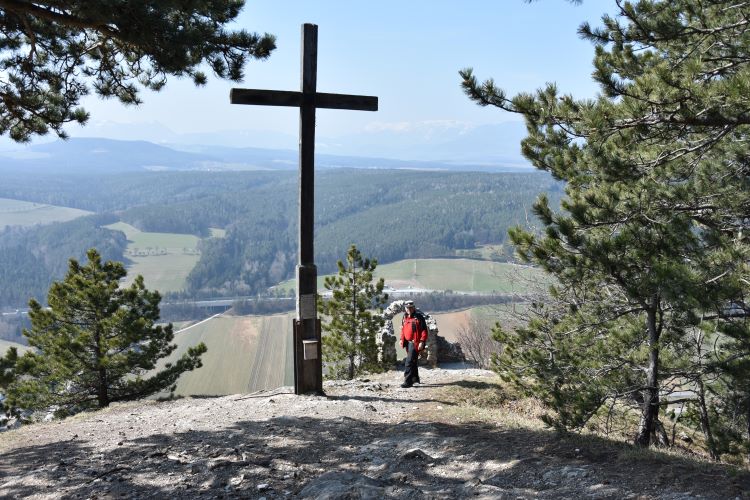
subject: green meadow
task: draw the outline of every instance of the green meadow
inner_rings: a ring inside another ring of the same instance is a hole
[[[38,224],[46,224],[56,222],[65,222],[83,216],[91,214],[92,212],[71,208],[23,201],[4,198],[0,198],[0,230],[7,226],[30,226]]]
[[[128,249],[129,253],[134,250],[143,251],[152,250],[157,252],[161,249],[165,249],[169,252],[183,251],[183,249],[187,249],[195,251],[200,240],[197,236],[188,234],[165,233],[149,232],[143,232],[132,226],[123,222],[120,222],[106,226],[110,229],[122,231],[129,240]]]
[[[126,256],[132,263],[128,268],[128,275],[124,284],[131,284],[137,275],[142,275],[147,288],[162,292],[179,291],[184,289],[187,276],[201,257],[197,248],[200,238],[194,235],[169,233],[143,232],[132,226],[122,222],[105,226],[110,229],[122,231],[128,239],[128,245],[126,251]]]
[[[436,290],[448,290],[464,292],[504,293],[525,291],[528,287],[528,281],[540,277],[539,269],[515,264],[466,259],[408,259],[380,266],[376,269],[375,276],[384,278],[386,282],[408,282],[412,287]]]
[[[128,256],[132,263],[128,268],[128,275],[124,284],[128,285],[132,283],[137,275],[142,275],[147,289],[157,290],[163,293],[183,290],[186,283],[186,278],[197,262],[200,256],[197,254],[191,255],[168,254],[164,255],[142,257],[138,256]]]
[[[528,291],[536,281],[544,283],[545,277],[543,272],[535,268],[516,264],[467,259],[408,259],[378,266],[375,272],[376,278],[384,277],[386,285],[400,289],[409,287],[436,290],[450,290],[455,292],[496,293],[522,293]],[[279,284],[276,288],[287,291],[294,289],[295,280],[288,280]],[[319,276],[318,281],[318,288],[322,290],[325,276]]]
[[[461,249],[456,249],[456,256],[460,257],[475,258],[480,258],[488,260],[493,260],[493,256],[500,254],[500,255],[504,255],[505,247],[501,244],[490,244],[478,246],[473,248]]]

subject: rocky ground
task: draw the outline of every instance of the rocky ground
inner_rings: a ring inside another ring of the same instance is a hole
[[[493,373],[470,369],[425,369],[421,375],[424,383],[409,389],[399,388],[399,373],[393,372],[350,382],[325,383],[326,397],[295,396],[290,388],[247,395],[157,402],[152,401],[123,404],[56,422],[39,424],[0,434],[0,498],[405,498],[636,498],[641,499],[750,498],[750,472],[725,465],[716,465],[685,456],[637,450],[628,445],[589,436],[561,437],[545,429],[514,401],[506,401],[498,394]]]

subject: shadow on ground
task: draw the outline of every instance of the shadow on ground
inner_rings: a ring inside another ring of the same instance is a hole
[[[44,497],[213,498],[244,498],[319,495],[327,488],[347,487],[350,494],[405,498],[454,498],[477,495],[493,498],[556,498],[563,497],[622,498],[632,495],[639,498],[743,498],[750,490],[750,474],[728,466],[700,463],[655,452],[641,453],[628,446],[597,438],[561,437],[551,432],[516,429],[502,429],[485,424],[408,423],[387,425],[344,417],[328,419],[282,416],[259,421],[247,420],[211,432],[194,431],[172,434],[157,434],[125,442],[111,450],[92,449],[77,438],[42,446],[19,446],[0,457],[0,498]],[[330,498],[344,498],[334,492]]]

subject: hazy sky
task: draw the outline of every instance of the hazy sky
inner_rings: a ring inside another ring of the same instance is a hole
[[[208,85],[198,89],[189,81],[172,78],[161,93],[142,92],[143,104],[138,107],[125,107],[114,101],[88,97],[83,104],[92,113],[88,127],[68,126],[70,136],[105,136],[115,138],[163,140],[158,133],[165,128],[177,134],[212,133],[223,131],[263,131],[297,136],[298,113],[296,109],[230,105],[228,94],[232,87],[299,90],[300,27],[305,21],[319,25],[318,91],[372,95],[379,96],[379,112],[318,110],[317,136],[337,138],[386,130],[398,133],[418,129],[465,128],[520,119],[495,109],[477,107],[461,92],[458,70],[470,65],[481,79],[492,77],[510,93],[535,90],[549,81],[557,82],[561,90],[579,97],[593,96],[598,90],[590,78],[593,46],[577,37],[577,27],[585,20],[598,24],[604,10],[612,10],[612,2],[585,0],[582,5],[573,5],[564,0],[542,0],[529,4],[521,0],[482,0],[461,2],[445,0],[381,0],[375,3],[346,0],[248,0],[237,24],[251,31],[275,33],[278,47],[267,61],[251,61],[241,85],[211,78]]]

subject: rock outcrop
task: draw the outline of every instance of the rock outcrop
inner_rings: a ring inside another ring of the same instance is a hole
[[[394,331],[392,320],[397,314],[404,312],[407,300],[395,300],[382,312],[385,323],[377,337],[379,349],[379,360],[386,366],[394,366],[397,362],[397,355],[395,345],[398,338]],[[435,318],[421,310],[417,309],[425,318],[428,329],[428,338],[424,357],[420,357],[420,363],[435,367],[442,361],[462,361],[466,358],[455,359],[456,352],[460,352],[460,345],[457,349],[449,349],[445,346],[449,343],[444,339],[438,337],[439,329]],[[443,346],[442,352],[451,354],[444,360],[440,358],[441,348],[441,341]]]

